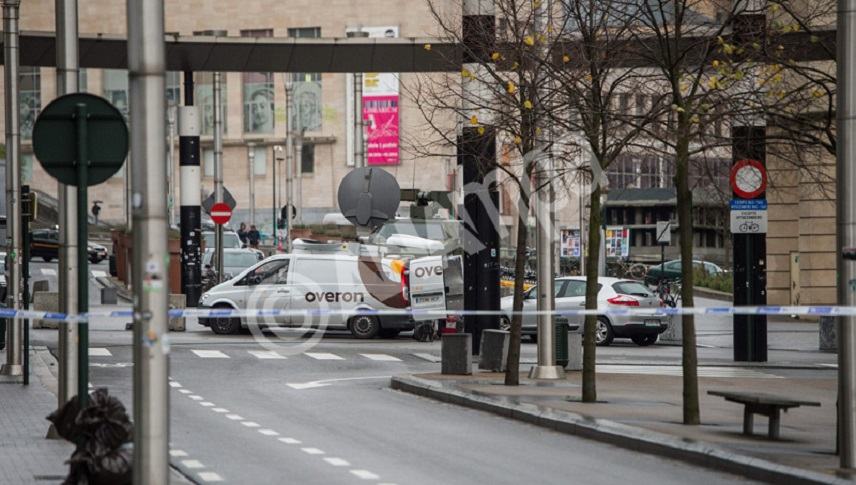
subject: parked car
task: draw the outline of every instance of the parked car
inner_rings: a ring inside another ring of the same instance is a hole
[[[230,279],[263,259],[263,254],[256,250],[245,248],[238,249],[234,248],[225,248],[223,252],[224,268],[224,280]],[[213,248],[207,248],[204,253],[202,259],[203,269],[213,265],[214,255],[215,252]]]
[[[654,344],[658,339],[659,334],[666,331],[668,324],[668,316],[604,314],[598,317],[595,340],[598,345],[610,345],[615,338],[628,338],[638,345],[645,346]],[[649,308],[656,308],[660,306],[659,298],[643,284],[637,281],[607,277],[598,277],[598,308],[626,308],[630,307]],[[585,302],[586,280],[584,276],[556,278],[555,283],[555,305],[557,311],[583,309]],[[534,341],[537,335],[537,317],[534,313],[536,309],[537,286],[524,293],[523,308],[522,334],[530,336]],[[501,317],[501,328],[509,328],[511,324],[513,295],[501,299],[501,311],[506,314]],[[581,328],[584,322],[584,317],[580,315],[573,315],[568,318],[570,324]]]
[[[231,248],[240,249],[244,247],[244,245],[235,231],[227,230],[223,230],[223,248]],[[204,243],[204,247],[208,249],[213,249],[215,246],[215,231],[202,231],[202,238]]]
[[[46,262],[50,262],[55,259],[59,259],[59,234],[57,230],[53,229],[38,229],[31,231],[30,242],[30,258],[41,258]],[[91,242],[89,242],[87,247],[88,259],[92,264],[96,264],[108,258],[108,249],[102,245]]]
[[[680,279],[682,277],[681,270],[681,260],[677,259],[650,267],[645,277],[645,282],[650,285],[656,285],[659,281],[664,280]],[[718,274],[724,272],[722,268],[713,263],[694,259],[693,264],[695,267],[702,268],[709,274]]]
[[[105,260],[108,256],[108,252],[106,247],[102,245],[90,242],[88,244],[88,257],[91,264],[97,264]]]

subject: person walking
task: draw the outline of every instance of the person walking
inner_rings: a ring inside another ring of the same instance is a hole
[[[251,225],[249,231],[245,234],[249,242],[250,247],[254,249],[258,249],[260,238],[260,234],[255,225]]]
[[[246,223],[242,222],[237,232],[240,240],[245,247],[248,243],[248,235]]]

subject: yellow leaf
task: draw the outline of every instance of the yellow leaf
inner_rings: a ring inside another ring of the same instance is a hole
[[[811,35],[810,38],[810,42],[815,43],[819,42],[820,38],[816,35]]]
[[[472,115],[470,118],[470,123],[475,126],[476,125],[480,124],[479,123],[478,117],[476,115]]]
[[[820,89],[815,89],[812,91],[812,95],[816,98],[819,98],[824,96],[826,94]]]
[[[525,100],[523,104],[523,106],[527,109],[532,109],[533,107],[533,105],[531,101],[529,100]]]
[[[515,136],[514,139],[514,143],[518,145],[521,144],[522,140],[520,136]]]
[[[693,115],[691,118],[691,122],[694,123],[699,123],[700,119],[698,115]]]
[[[495,52],[491,54],[491,59],[494,61],[496,61],[500,59],[501,57],[501,55],[497,52]]]
[[[718,68],[720,64],[721,63],[717,60],[713,60],[712,63],[712,67],[714,68]]]
[[[673,111],[681,113],[685,111],[684,108],[681,107],[676,104],[672,104],[671,107]]]
[[[535,40],[533,36],[528,35],[524,37],[523,42],[528,46],[533,46],[535,42]]]
[[[481,127],[478,127],[477,131],[479,135],[484,135],[485,133],[485,128],[483,126],[479,126]]]
[[[709,89],[716,89],[720,88],[720,84],[717,76],[712,76],[708,81],[707,85]]]
[[[515,61],[512,65],[511,68],[511,70],[516,70],[519,66],[518,62]]]
[[[472,74],[471,73],[468,69],[464,68],[461,71],[461,75],[463,78],[467,78],[471,77]]]
[[[425,43],[423,47],[425,51],[430,51],[432,47],[430,43]]]
[[[517,92],[517,88],[516,84],[512,81],[508,81],[507,84],[507,91],[509,94],[513,94]]]
[[[770,6],[770,10],[773,12],[778,12],[780,8],[780,5],[775,3]]]
[[[540,127],[536,127],[535,132],[536,135],[540,135],[542,132],[542,131]]]
[[[570,62],[571,59],[569,55],[565,54],[562,59],[564,63],[566,63]]]

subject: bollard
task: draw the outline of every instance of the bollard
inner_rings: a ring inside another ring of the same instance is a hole
[[[573,327],[576,325],[570,325],[571,329],[567,332],[567,340],[568,362],[566,368],[567,370],[578,371],[582,370],[583,366],[582,336],[583,337],[581,325],[577,325],[575,329]]]
[[[510,339],[509,331],[489,329],[482,332],[478,368],[482,370],[487,370],[495,372],[503,372],[506,370]]]
[[[837,352],[838,349],[836,327],[836,317],[825,316],[820,317],[819,326],[819,350],[826,352]]]
[[[59,312],[59,294],[56,292],[41,291],[33,293],[33,303],[32,307],[34,311]],[[57,329],[59,325],[57,321],[33,320],[32,328],[51,329]]]
[[[456,333],[454,334],[443,334],[441,338],[441,373],[455,375],[468,375],[472,374],[472,335],[467,333]]]
[[[169,309],[186,309],[186,295],[182,294],[169,294]],[[168,324],[169,331],[175,331],[184,332],[186,329],[186,320],[183,316],[178,318],[170,318]]]
[[[680,315],[667,315],[668,323],[667,330],[659,336],[659,342],[662,344],[681,345],[683,341],[682,336],[682,319]]]
[[[114,287],[103,287],[100,292],[101,304],[107,304],[114,305],[118,304],[118,290]]]

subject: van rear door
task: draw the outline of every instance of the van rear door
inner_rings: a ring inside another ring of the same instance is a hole
[[[429,256],[411,260],[409,264],[409,290],[411,307],[415,321],[443,319],[446,311],[446,297],[443,260],[442,256]]]

